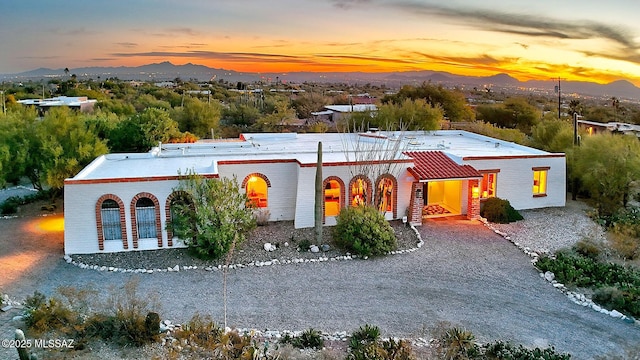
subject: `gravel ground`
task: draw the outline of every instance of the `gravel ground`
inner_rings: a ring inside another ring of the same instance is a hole
[[[331,240],[331,229],[326,227],[323,232],[324,244],[330,244],[330,251],[316,253],[312,253],[306,249],[301,251],[298,246],[305,240],[313,243],[315,237],[313,228],[295,229],[292,221],[270,223],[254,229],[245,242],[239,245],[233,254],[229,264],[247,264],[253,262],[263,262],[275,259],[281,260],[298,258],[305,259],[316,259],[320,257],[335,257],[345,254],[334,246]],[[176,266],[196,266],[201,267],[224,265],[226,258],[211,260],[201,260],[189,255],[186,248],[174,249],[120,253],[73,255],[73,260],[89,265],[110,266],[125,269],[165,269]],[[399,250],[412,248],[416,247],[417,239],[414,232],[410,228],[397,221],[391,222],[397,236]],[[277,249],[271,252],[264,251],[264,244],[268,242],[276,245]]]
[[[510,243],[478,222],[451,219],[429,221],[419,228],[426,245],[414,252],[371,259],[253,267],[230,270],[228,281],[228,324],[232,327],[283,330],[302,330],[312,327],[326,332],[351,331],[366,323],[378,325],[386,336],[429,337],[429,331],[443,321],[466,327],[483,343],[497,339],[508,340],[528,346],[553,346],[561,352],[570,352],[575,359],[591,359],[607,355],[624,355],[624,350],[640,343],[640,327],[576,305],[540,277],[527,256]],[[112,273],[81,269],[59,260],[43,263],[44,268],[2,289],[18,300],[31,294],[34,288],[49,295],[62,285],[103,289],[120,286],[133,278],[139,278],[139,292],[147,297],[156,296],[161,302],[160,314],[163,319],[184,322],[197,312],[210,315],[217,321],[222,321],[222,272],[198,270],[147,274]],[[548,209],[524,212],[525,220],[504,231],[525,241],[552,249],[569,245],[583,236],[582,229],[589,229],[590,223],[582,208],[569,203],[564,209]],[[0,339],[12,336],[11,313],[0,313]],[[99,352],[99,358],[126,358],[121,354],[112,354],[109,349]],[[0,233],[0,246],[12,241]],[[548,239],[546,243],[538,243],[540,237]],[[0,348],[0,358],[8,352]]]
[[[550,208],[519,211],[525,220],[507,224],[492,224],[493,227],[508,234],[513,240],[537,252],[554,252],[562,248],[568,248],[584,238],[588,238],[598,242],[605,242],[605,236],[604,229],[591,220],[586,214],[593,209],[582,202],[568,199],[564,208]]]

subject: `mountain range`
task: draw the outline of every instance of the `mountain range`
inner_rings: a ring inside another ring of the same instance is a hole
[[[163,62],[133,67],[86,67],[69,69],[69,75],[62,69],[41,68],[16,74],[0,74],[0,81],[22,81],[40,79],[60,78],[74,74],[79,78],[105,78],[116,77],[123,80],[165,81],[177,78],[200,81],[223,80],[233,83],[238,82],[254,82],[261,81],[274,83],[278,82],[297,83],[308,82],[325,83],[372,84],[379,85],[384,84],[388,87],[395,87],[407,84],[414,85],[428,82],[450,86],[459,86],[467,88],[488,89],[499,91],[503,89],[552,93],[558,84],[558,79],[520,81],[505,73],[482,77],[458,75],[446,72],[425,70],[419,71],[371,73],[365,72],[301,72],[279,73],[251,73],[215,68],[194,64],[175,65],[169,62]],[[576,93],[584,96],[605,97],[616,97],[640,102],[640,88],[626,80],[620,80],[605,84],[582,81],[567,81],[561,80],[560,85],[562,94]]]

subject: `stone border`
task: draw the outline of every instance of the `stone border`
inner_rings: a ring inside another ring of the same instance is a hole
[[[553,257],[553,254],[547,251],[536,251],[524,246],[511,238],[508,234],[497,229],[485,218],[478,218],[484,225],[486,227],[510,242],[527,255],[531,257],[531,264],[538,270],[541,277],[553,285],[552,286],[560,291],[568,297],[573,302],[584,307],[588,307],[597,312],[611,316],[611,317],[620,319],[628,323],[634,323],[640,327],[640,321],[625,315],[614,309],[610,311],[598,305],[585,295],[581,293],[575,292],[567,289],[565,285],[556,281],[553,273],[548,271],[544,273],[542,272],[535,266],[541,255]]]
[[[100,271],[127,273],[144,273],[148,274],[202,269],[206,271],[213,271],[227,269],[241,269],[247,267],[261,267],[266,266],[311,263],[330,262],[334,261],[351,260],[360,258],[367,260],[368,256],[361,257],[357,255],[347,254],[330,258],[323,256],[311,259],[303,258],[285,259],[281,260],[277,259],[273,259],[268,261],[255,261],[245,264],[240,263],[236,264],[211,266],[182,266],[176,265],[172,267],[151,269],[137,268],[139,269],[126,269],[110,266],[89,265],[84,263],[73,260],[70,255],[65,254],[63,258],[69,264],[85,269]],[[420,234],[415,226],[409,225],[414,232],[418,240],[415,247],[407,249],[392,251],[387,253],[387,255],[397,255],[414,252],[421,248],[424,243]]]

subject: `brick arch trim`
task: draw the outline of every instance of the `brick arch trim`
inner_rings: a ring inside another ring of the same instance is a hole
[[[136,203],[139,199],[144,198],[149,198],[153,202],[155,210],[155,218],[156,234],[158,242],[158,247],[161,248],[162,246],[162,232],[160,214],[159,202],[156,196],[150,193],[146,192],[141,192],[134,196],[131,202],[130,206],[130,210],[132,222],[132,238],[134,250],[138,248],[138,233],[137,224]]]
[[[125,209],[123,201],[117,196],[113,194],[105,194],[100,197],[96,203],[95,211],[99,250],[104,250],[104,238],[102,218],[102,213],[101,211],[103,202],[107,200],[111,200],[115,201],[118,205],[120,219],[121,235],[122,240],[124,249],[128,249],[127,235],[126,230],[126,221],[124,209]]]
[[[359,179],[363,179],[367,185],[366,196],[367,200],[367,204],[372,204],[372,184],[370,179],[364,175],[360,174],[355,176],[350,180],[349,185],[348,192],[349,190],[349,201],[348,206],[351,206],[352,203],[354,198],[354,195],[351,190],[354,183]]]
[[[271,184],[269,179],[264,174],[258,173],[251,173],[244,178],[242,182],[241,187],[246,189],[247,184],[250,178],[254,177],[258,177],[263,179],[266,182],[267,186],[267,187],[271,187]]]
[[[192,201],[190,196],[187,192],[180,190],[171,193],[167,198],[165,204],[165,218],[166,224],[171,224],[171,204],[174,198],[180,196],[184,196],[188,198]],[[171,229],[167,227],[167,245],[171,248],[173,245],[173,233]]]
[[[346,188],[344,183],[342,179],[336,176],[330,176],[326,178],[325,178],[322,185],[323,192],[326,187],[327,184],[332,180],[333,180],[337,181],[340,187],[340,191],[339,208],[341,209],[343,208],[345,204],[345,200]],[[322,211],[322,218],[323,224],[325,221],[325,197],[323,193]]]
[[[387,173],[379,176],[376,180],[376,192],[377,194],[377,190],[380,183],[383,179],[390,179],[392,182],[392,204],[393,218],[396,219],[397,217],[397,206],[398,208],[397,201],[398,188],[397,179],[392,175]]]

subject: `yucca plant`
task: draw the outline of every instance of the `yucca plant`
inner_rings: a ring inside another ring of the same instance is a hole
[[[469,331],[456,327],[446,330],[441,340],[444,347],[444,358],[447,360],[467,359],[478,351],[475,342],[475,336]]]

